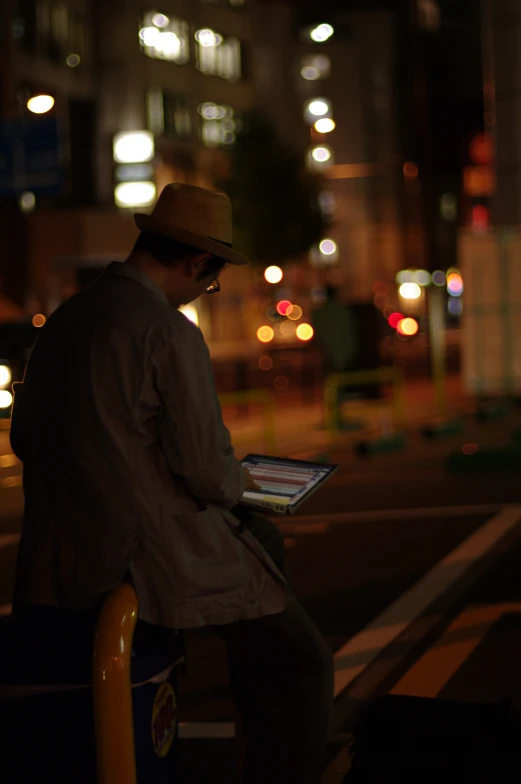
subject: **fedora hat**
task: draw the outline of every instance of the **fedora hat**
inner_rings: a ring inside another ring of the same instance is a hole
[[[134,213],[134,223],[140,231],[150,232],[171,238],[224,259],[235,265],[247,264],[248,260],[246,256],[232,248],[232,209],[230,200],[225,194],[213,192],[196,186],[179,183],[171,183],[164,187],[151,214]]]

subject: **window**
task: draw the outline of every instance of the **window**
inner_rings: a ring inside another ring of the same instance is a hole
[[[190,103],[188,96],[181,94],[166,92],[159,88],[153,88],[148,91],[147,100],[148,129],[158,136],[163,135],[173,138],[184,139],[189,137],[192,132],[192,119]]]
[[[145,12],[139,32],[140,46],[145,55],[153,59],[159,59],[176,62],[178,64],[185,64],[189,59],[189,30],[188,23],[182,20],[171,18],[162,13],[155,11]]]
[[[198,111],[201,117],[201,137],[204,145],[211,148],[222,147],[232,147],[236,138],[236,133],[240,128],[241,121],[238,114],[231,106],[223,105],[219,105],[212,102],[206,102],[199,105]]]
[[[17,0],[13,22],[12,34],[15,39],[20,41],[20,45],[30,52],[39,54],[59,63],[66,64],[72,67],[80,64],[84,48],[84,31],[83,16],[79,11],[71,9],[66,3],[55,0]]]
[[[221,35],[207,28],[196,31],[195,35],[197,43],[197,67],[203,74],[218,76],[229,81],[238,81],[241,77],[241,42],[236,38],[223,39]]]

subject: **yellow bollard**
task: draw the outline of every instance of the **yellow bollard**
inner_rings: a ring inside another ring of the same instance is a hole
[[[133,587],[127,583],[112,590],[101,609],[95,635],[93,657],[93,691],[98,779],[98,784],[136,784],[131,677],[131,653],[133,636],[138,614],[138,600]]]

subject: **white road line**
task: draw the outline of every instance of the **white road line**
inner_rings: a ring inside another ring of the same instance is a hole
[[[14,545],[19,543],[20,539],[20,533],[15,533],[9,534],[0,535],[0,549]]]
[[[352,638],[334,654],[335,666],[335,682],[334,693],[336,697],[361,674],[382,651],[410,626],[412,622],[521,521],[521,505],[513,505],[503,509],[488,521],[483,524],[451,552],[435,565],[431,570],[408,591],[398,598],[364,629]]]
[[[331,524],[340,524],[354,522],[363,522],[404,520],[418,518],[435,518],[447,516],[465,516],[494,514],[508,505],[504,503],[502,504],[464,505],[454,506],[439,506],[419,508],[390,509],[350,512],[330,513],[306,515],[295,515],[294,522],[300,524],[310,524],[320,522]]]
[[[498,604],[471,606],[462,612],[424,654],[420,659],[416,661],[389,693],[435,698],[449,681],[459,670],[491,629],[505,613],[521,613],[521,602],[507,602]]]

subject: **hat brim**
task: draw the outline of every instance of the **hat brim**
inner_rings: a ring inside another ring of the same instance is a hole
[[[135,213],[133,217],[136,227],[141,231],[147,231],[174,239],[221,258],[234,265],[243,265],[248,264],[248,259],[245,255],[218,241],[189,231],[180,227],[174,225],[157,219],[150,215],[142,213]]]

